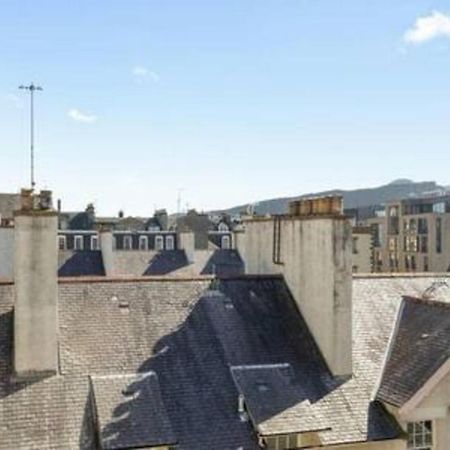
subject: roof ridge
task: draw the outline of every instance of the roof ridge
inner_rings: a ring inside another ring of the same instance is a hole
[[[413,303],[426,305],[431,306],[436,306],[440,307],[449,308],[450,310],[450,302],[445,302],[441,300],[436,300],[428,299],[421,297],[417,297],[406,295],[404,296],[403,297],[403,301],[411,302]]]
[[[93,283],[107,283],[152,282],[170,282],[203,281],[210,281],[214,279],[214,276],[210,275],[184,276],[179,276],[144,275],[140,276],[91,276],[69,277],[58,277],[58,284],[70,284]]]

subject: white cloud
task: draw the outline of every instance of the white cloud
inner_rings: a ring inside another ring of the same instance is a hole
[[[150,70],[143,66],[138,65],[134,67],[133,66],[132,73],[134,76],[136,81],[139,81],[150,80],[154,82],[158,82],[160,78],[158,74],[155,72]]]
[[[440,37],[450,37],[450,16],[444,14],[438,11],[433,11],[430,15],[417,18],[417,19],[413,27],[406,31],[403,38],[406,43],[411,44],[420,44],[434,39]]]
[[[68,110],[68,116],[77,122],[88,123],[93,123],[97,121],[98,117],[94,115],[84,113],[79,110],[75,108]]]

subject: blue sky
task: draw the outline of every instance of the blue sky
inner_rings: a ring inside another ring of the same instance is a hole
[[[100,213],[150,214],[156,206],[176,210],[177,190],[182,189],[182,205],[202,209],[225,207],[272,197],[290,195],[338,187],[347,188],[378,185],[401,177],[450,183],[450,1],[409,0],[205,0],[7,1],[0,4],[0,191],[13,191],[28,183],[28,99],[16,86],[33,80],[45,88],[37,100],[37,186],[52,188],[66,209],[82,208],[92,200]]]

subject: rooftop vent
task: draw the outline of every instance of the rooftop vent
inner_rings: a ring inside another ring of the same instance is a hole
[[[226,310],[227,309],[234,309],[234,306],[230,298],[225,296],[224,296],[223,300],[223,304]]]
[[[124,300],[120,300],[118,305],[121,312],[124,313],[128,313],[129,311],[129,302]]]
[[[270,389],[270,387],[268,383],[261,381],[257,381],[256,384],[256,386],[259,392],[264,393],[269,391]]]

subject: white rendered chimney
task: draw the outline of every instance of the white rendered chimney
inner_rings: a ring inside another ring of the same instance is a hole
[[[334,375],[350,375],[352,371],[352,266],[351,258],[352,240],[351,224],[342,214],[342,199],[336,197],[303,200],[290,205],[290,214],[282,216],[255,218],[245,222],[246,227],[243,252],[247,274],[282,274],[329,368]]]
[[[58,367],[58,326],[57,241],[57,214],[51,207],[51,197],[49,191],[44,191],[39,195],[35,195],[29,190],[23,190],[21,198],[21,209],[15,212],[14,261],[14,289],[15,293],[14,314],[14,364],[15,372],[18,377],[38,377],[57,373]]]

